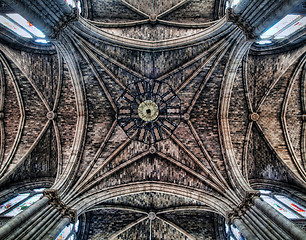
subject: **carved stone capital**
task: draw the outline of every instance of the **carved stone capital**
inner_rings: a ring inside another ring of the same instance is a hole
[[[239,15],[234,13],[232,8],[228,8],[230,9],[227,9],[227,20],[238,26],[238,28],[239,28],[243,31],[246,36],[248,40],[252,40],[257,39],[256,35],[254,34],[254,30],[255,30],[253,26],[242,17]]]
[[[72,22],[78,19],[78,17],[79,17],[77,8],[74,8],[72,12],[72,14],[64,16],[62,20],[61,21],[57,23],[56,27],[54,27],[51,35],[49,36],[50,38],[58,40],[61,32]]]
[[[255,204],[254,202],[255,198],[259,197],[260,195],[261,194],[257,191],[247,191],[245,196],[243,200],[237,207],[232,210],[227,212],[226,215],[226,222],[229,224],[231,224],[235,218],[241,218],[242,215]]]
[[[72,223],[77,221],[77,211],[68,206],[62,201],[61,200],[56,189],[45,189],[43,194],[44,194],[45,197],[47,197],[49,201],[48,201],[54,208],[58,210],[63,217],[68,217]]]

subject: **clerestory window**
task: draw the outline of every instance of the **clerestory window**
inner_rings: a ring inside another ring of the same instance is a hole
[[[259,190],[261,195],[261,198],[280,213],[289,219],[306,219],[306,208],[300,204],[295,201],[294,201],[286,196],[285,196],[281,194],[271,192],[273,191],[265,190]]]
[[[0,24],[9,30],[21,37],[39,44],[44,44],[49,43],[49,42],[44,33],[36,27],[26,19],[19,14],[17,13],[8,13],[4,14],[0,14]],[[82,7],[81,9],[81,4],[80,0],[65,0],[67,4],[73,8],[77,8],[79,13],[81,13]]]
[[[56,240],[76,240],[77,238],[77,234],[79,227],[79,219],[75,224],[71,223],[66,226],[65,227],[55,239]]]
[[[3,217],[13,217],[17,215],[22,212],[36,202],[43,196],[42,191],[43,193],[44,188],[40,188],[38,189],[30,190],[26,192],[22,193],[21,193],[7,201],[0,205],[0,216]]]
[[[306,17],[302,15],[294,14],[289,14],[286,16],[278,22],[263,33],[260,37],[261,40],[256,43],[261,44],[268,44],[273,42],[274,41],[283,39],[289,37],[300,30],[304,28],[306,24]]]
[[[82,11],[81,5],[81,1],[79,0],[65,0],[67,4],[73,8],[77,8],[79,13],[80,15]]]
[[[43,196],[43,192],[45,188],[39,188],[31,190],[29,190],[21,193],[0,205],[0,217],[13,217],[19,214],[28,208],[36,202]],[[56,240],[76,240],[77,238],[77,234],[79,227],[79,220],[74,224],[70,224],[65,227],[55,239]]]
[[[240,1],[241,0],[227,0],[225,4],[225,12],[226,10],[226,9],[230,8],[234,8]]]
[[[231,225],[225,224],[225,231],[227,236],[226,239],[229,240],[246,240],[246,238],[244,238],[242,234],[238,228],[233,225]]]
[[[299,5],[289,14],[275,24],[269,28],[259,37],[259,41],[255,42],[261,45],[270,44],[290,37],[296,33],[303,30],[305,28],[306,24],[306,16],[305,11],[303,5]],[[226,3],[225,9],[230,8],[235,8],[241,0],[227,0]]]
[[[41,32],[41,31],[28,21],[20,15],[16,13],[12,13],[8,14],[0,15],[0,23],[5,27],[14,33],[24,38],[32,40],[36,42],[37,43],[46,43],[50,42],[45,39],[45,34]]]

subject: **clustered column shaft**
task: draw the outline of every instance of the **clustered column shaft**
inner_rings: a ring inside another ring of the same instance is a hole
[[[306,240],[306,233],[285,217],[282,215],[269,205],[258,197],[253,199],[254,205],[248,207],[245,211],[235,214],[233,218],[228,221],[234,224],[241,232],[246,239],[251,240]]]
[[[52,189],[46,189],[44,193],[44,197],[34,204],[32,206],[8,221],[5,225],[0,228],[0,239],[13,240],[24,240],[37,239],[54,240],[58,234],[62,231],[63,228],[71,222],[75,222],[76,218],[76,211],[72,209],[63,203],[58,195],[56,190]]]

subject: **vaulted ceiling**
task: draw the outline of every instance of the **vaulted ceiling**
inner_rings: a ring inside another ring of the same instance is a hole
[[[49,186],[58,190],[63,201],[74,209],[87,220],[83,228],[84,235],[91,239],[147,239],[151,225],[154,239],[222,239],[224,233],[221,227],[227,212],[239,204],[252,189],[251,184],[282,185],[305,192],[305,46],[301,44],[258,48],[245,36],[244,32],[224,16],[224,1],[206,0],[137,1],[131,0],[88,0],[82,2],[83,10],[82,17],[64,24],[56,39],[52,40],[53,45],[24,47],[23,43],[6,30],[1,28],[0,63],[1,88],[0,97],[0,130],[1,134],[0,157],[1,162],[0,185],[2,189],[30,182],[49,182]],[[150,112],[157,106],[159,115],[150,121],[145,121],[139,112],[140,103],[152,101]],[[43,12],[47,19],[32,23],[44,26],[51,15],[47,5]],[[254,13],[268,15],[270,10],[262,3]],[[29,1],[24,1],[25,10],[33,6]],[[27,16],[35,20],[42,18],[37,14]],[[9,11],[6,4],[2,2],[2,9]],[[9,39],[16,39],[13,46]],[[157,215],[150,219],[150,212]]]

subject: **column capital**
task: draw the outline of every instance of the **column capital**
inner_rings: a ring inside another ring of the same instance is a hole
[[[58,40],[60,37],[61,32],[71,23],[78,20],[79,16],[77,8],[73,8],[75,9],[72,9],[72,13],[68,15],[65,15],[61,20],[52,30],[52,34],[49,36],[50,38]]]
[[[257,38],[255,34],[254,35],[255,28],[239,14],[235,13],[234,12],[232,8],[228,8],[226,12],[226,16],[228,21],[231,22],[237,26],[238,26],[238,28],[242,30],[246,36],[247,40],[253,40]]]
[[[63,217],[68,217],[70,220],[70,222],[76,222],[77,220],[77,211],[68,206],[61,200],[57,190],[55,189],[45,189],[43,193],[45,197],[49,198],[48,199],[48,203],[52,205],[54,208],[58,210]]]
[[[232,224],[233,220],[237,218],[241,218],[241,216],[245,214],[245,212],[255,205],[255,199],[259,197],[260,195],[261,194],[257,191],[247,191],[245,196],[241,203],[235,208],[232,210],[227,212],[226,215],[226,221],[228,224]]]

